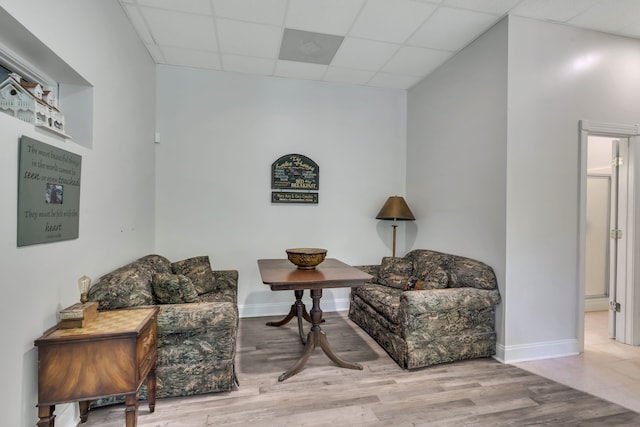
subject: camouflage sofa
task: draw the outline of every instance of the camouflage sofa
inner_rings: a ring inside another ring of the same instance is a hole
[[[237,384],[234,364],[238,323],[237,292],[238,273],[234,270],[212,271],[207,255],[171,263],[167,258],[157,255],[146,255],[101,277],[89,290],[89,300],[98,302],[100,311],[148,305],[159,305],[158,322],[157,398],[191,395],[231,390]],[[119,402],[119,399],[103,399],[92,404],[96,406]],[[144,385],[140,394],[144,399],[146,392]]]
[[[352,289],[349,314],[350,318],[376,340],[402,368],[410,369],[471,358],[495,355],[496,339],[494,323],[495,306],[501,301],[493,269],[484,263],[464,257],[427,250],[414,250],[402,257],[384,257],[380,265],[363,266],[357,267],[375,277],[370,284]]]

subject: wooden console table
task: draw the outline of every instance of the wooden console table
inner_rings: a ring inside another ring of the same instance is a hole
[[[147,377],[149,410],[153,413],[155,406],[157,347],[157,307],[117,310],[100,312],[95,320],[83,328],[67,329],[52,328],[34,342],[38,349],[38,427],[54,427],[55,405],[60,403],[79,402],[81,422],[87,422],[90,401],[99,398],[124,395],[126,404],[125,415],[127,427],[136,427],[138,408],[138,390]]]

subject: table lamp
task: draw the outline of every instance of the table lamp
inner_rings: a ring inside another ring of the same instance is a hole
[[[80,301],[81,299],[81,303],[86,303],[88,300],[88,291],[91,284],[91,279],[85,275],[84,275],[78,279],[78,285],[81,296]]]
[[[415,218],[403,197],[399,196],[390,196],[387,200],[377,215],[375,219],[389,220],[393,220],[393,236],[392,257],[395,257],[397,220],[415,220]]]

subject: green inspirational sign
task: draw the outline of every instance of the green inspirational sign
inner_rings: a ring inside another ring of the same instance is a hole
[[[280,157],[272,165],[272,178],[271,189],[308,190],[319,190],[319,167],[314,161],[307,157],[299,154],[291,154]]]
[[[52,146],[22,135],[19,144],[17,246],[24,246],[78,238],[80,181],[81,171],[81,156]]]

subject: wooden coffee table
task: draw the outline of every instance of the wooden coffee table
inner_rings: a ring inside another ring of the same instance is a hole
[[[321,329],[320,325],[323,320],[320,304],[323,288],[356,287],[364,285],[372,276],[346,264],[336,259],[325,259],[315,270],[298,270],[288,259],[264,259],[258,260],[258,264],[263,283],[268,284],[273,291],[292,290],[297,291],[310,290],[313,305],[310,313],[311,329],[307,336],[305,347],[302,355],[296,363],[279,377],[278,381],[283,381],[299,372],[304,366],[316,347],[320,346],[329,359],[341,367],[352,369],[363,369],[360,364],[349,362],[336,355],[329,345],[326,335]]]

